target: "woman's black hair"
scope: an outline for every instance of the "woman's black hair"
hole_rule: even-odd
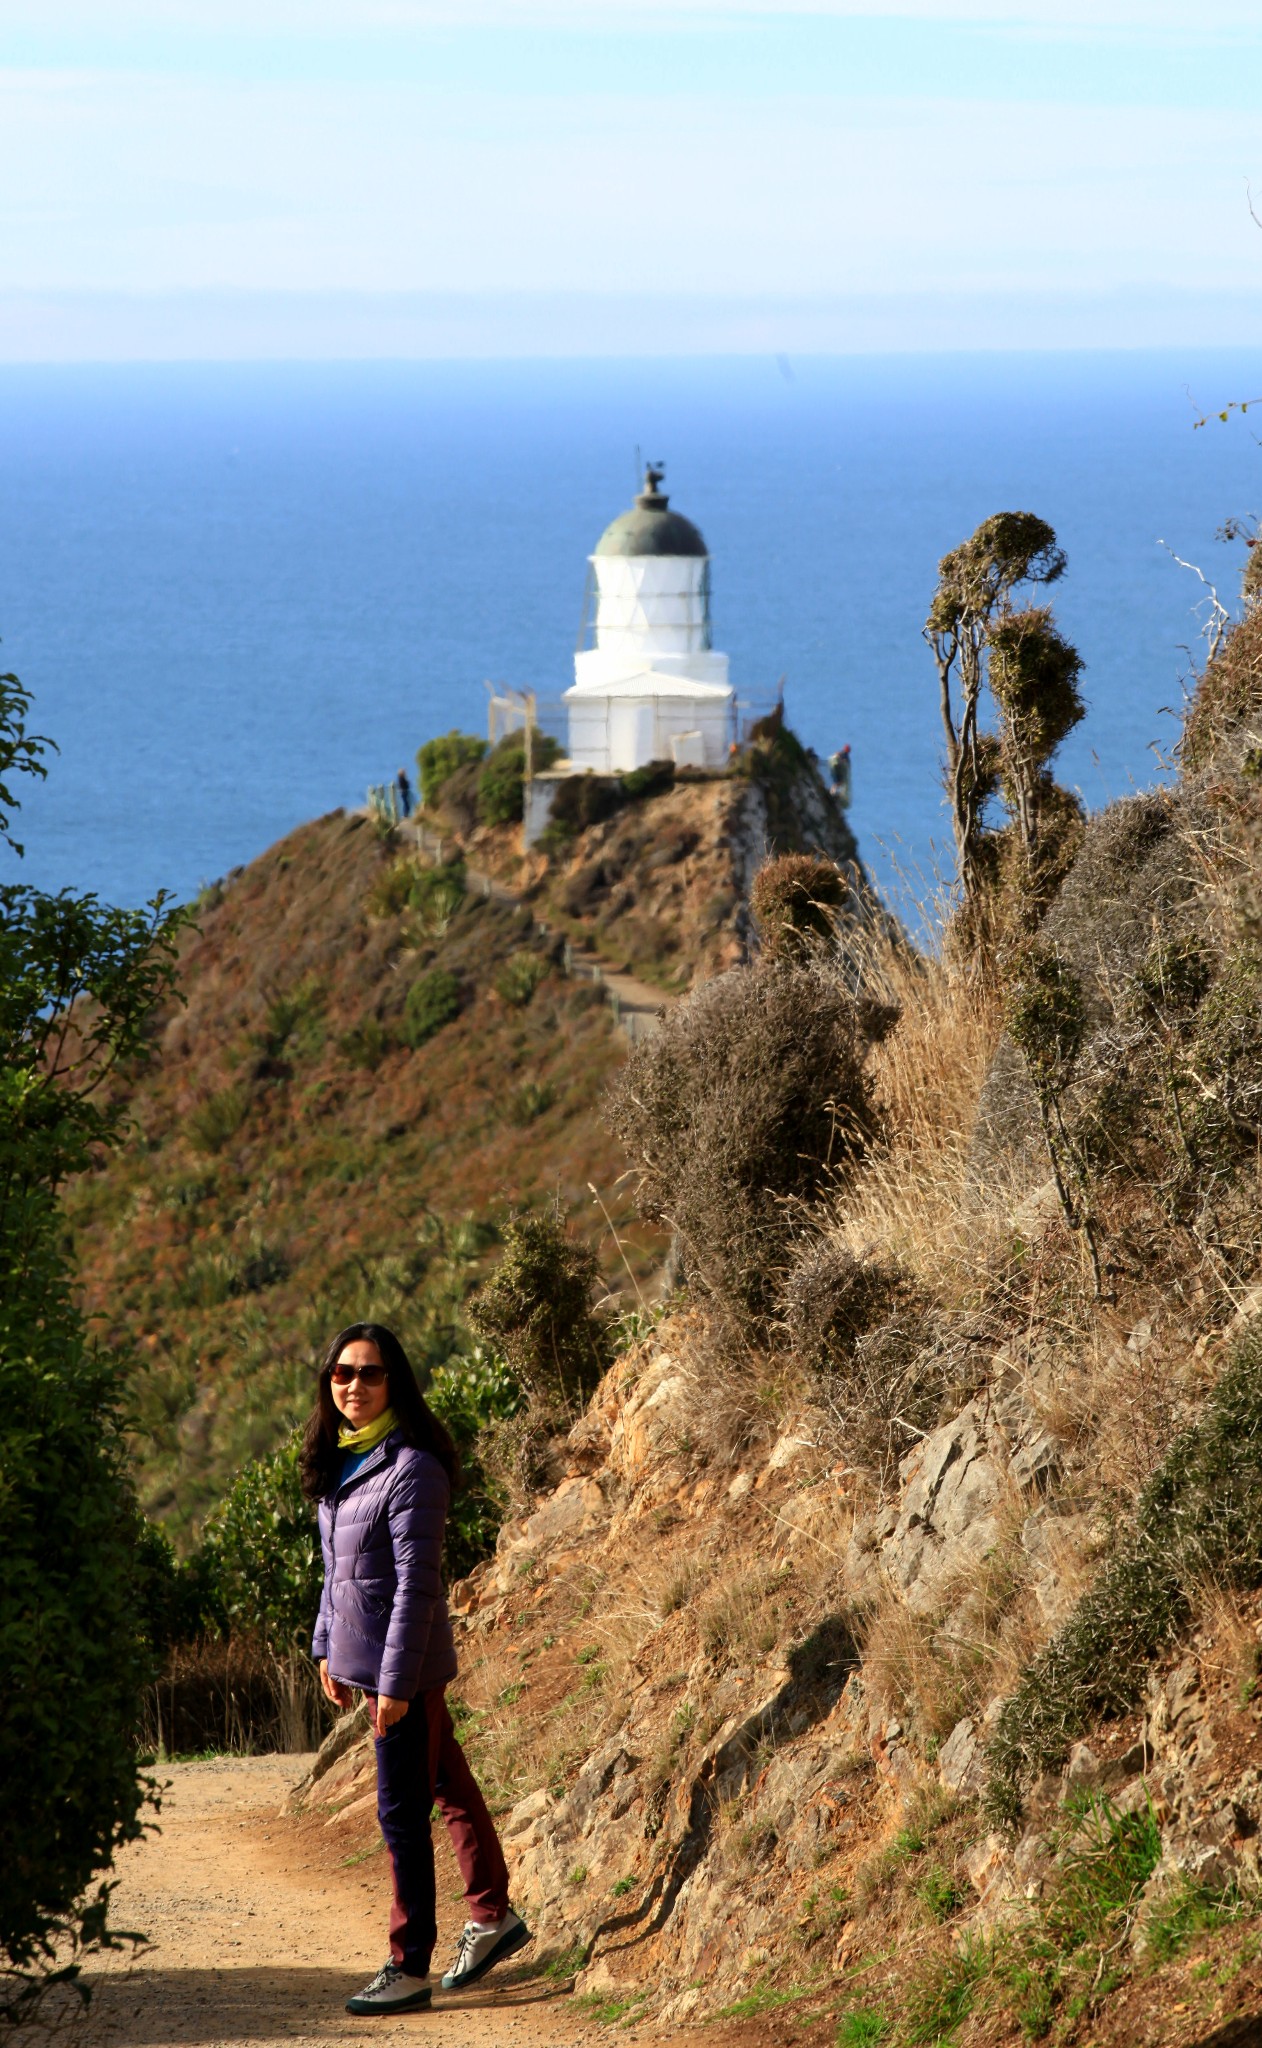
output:
[[[392,1330],[374,1323],[360,1322],[343,1329],[330,1342],[320,1365],[315,1406],[306,1426],[299,1463],[303,1494],[314,1501],[329,1497],[336,1489],[345,1453],[338,1447],[338,1430],[346,1421],[334,1404],[331,1391],[331,1370],[349,1344],[358,1341],[373,1342],[387,1371],[387,1391],[402,1441],[431,1453],[445,1469],[454,1493],[461,1484],[460,1455],[448,1430],[427,1404],[402,1344]]]

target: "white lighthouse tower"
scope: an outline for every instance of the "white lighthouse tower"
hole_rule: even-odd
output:
[[[668,506],[660,468],[650,466],[636,504],[606,527],[590,559],[595,588],[594,643],[575,654],[575,684],[564,694],[568,709],[569,757],[573,769],[621,773],[657,760],[673,760],[678,766],[721,767],[727,758],[734,693],[728,681],[728,657],[714,650],[711,642],[709,555],[698,527]]]

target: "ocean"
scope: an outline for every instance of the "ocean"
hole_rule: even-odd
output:
[[[61,747],[46,784],[24,794],[25,863],[5,862],[8,877],[137,905],[161,887],[187,898],[312,815],[359,802],[439,730],[485,730],[488,680],[556,699],[571,680],[589,550],[637,487],[636,456],[664,460],[672,502],[700,525],[711,550],[715,644],[729,654],[739,695],[765,705],[783,684],[789,722],[822,755],[849,741],[854,764],[853,821],[865,856],[883,882],[949,870],[935,671],[920,634],[939,557],[995,509],[1032,509],[1054,525],[1070,559],[1056,614],[1084,657],[1088,717],[1061,754],[1061,772],[1093,808],[1164,773],[1198,644],[1200,586],[1158,543],[1198,564],[1234,596],[1243,552],[1215,543],[1222,521],[1262,508],[1262,457],[1246,417],[1194,427],[1204,413],[1257,394],[1256,356],[1245,352],[293,365],[56,366],[0,369],[0,661],[35,693],[37,726]]]

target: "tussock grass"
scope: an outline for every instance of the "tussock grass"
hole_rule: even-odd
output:
[[[992,1249],[1009,1234],[1009,1218],[1020,1191],[993,1174],[983,1183],[969,1165],[969,1149],[978,1098],[1002,1028],[995,987],[942,958],[915,955],[885,923],[873,923],[845,940],[853,974],[872,998],[899,1011],[899,1021],[871,1052],[867,1073],[885,1119],[885,1139],[869,1148],[863,1172],[838,1189],[827,1209],[826,1234],[861,1259],[880,1252],[940,1299],[955,1299],[984,1273]]]

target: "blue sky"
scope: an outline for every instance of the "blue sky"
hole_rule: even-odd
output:
[[[1262,27],[1244,1],[1031,0],[1027,3],[757,6],[514,0],[40,0],[0,0],[0,358],[100,355],[628,353],[710,349],[1251,343],[1262,319],[1262,234],[1248,215],[1247,184],[1262,196]]]

